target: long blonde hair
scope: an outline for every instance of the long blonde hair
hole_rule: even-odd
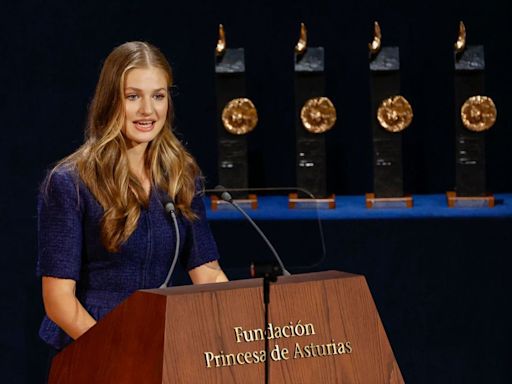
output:
[[[73,166],[82,180],[104,209],[101,225],[101,240],[106,249],[111,252],[118,252],[122,244],[126,241],[136,228],[142,206],[148,206],[148,199],[141,183],[129,170],[127,155],[127,146],[122,131],[125,121],[124,102],[124,84],[127,71],[136,68],[160,68],[165,72],[169,88],[173,81],[171,67],[163,54],[155,47],[145,42],[128,42],[115,48],[105,60],[89,110],[85,142],[78,150],[60,162],[56,167],[65,166]],[[191,203],[195,193],[195,182],[199,175],[199,167],[172,132],[173,108],[170,94],[166,121],[163,128],[154,140],[149,143],[145,153],[145,167],[150,177],[152,186],[165,192],[174,200],[176,206],[187,219],[192,220],[197,218],[191,208]]]

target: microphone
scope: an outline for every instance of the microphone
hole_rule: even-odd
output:
[[[176,210],[174,202],[173,202],[166,193],[162,198],[162,204],[165,210],[171,217],[174,224],[175,231],[176,235],[176,244],[175,251],[172,263],[165,280],[158,288],[166,288],[169,282],[176,265],[178,258],[179,251],[180,247],[180,234],[176,214]]]
[[[270,192],[277,192],[281,193],[286,191],[291,192],[295,192],[300,191],[312,198],[316,197],[308,190],[300,187],[294,186],[296,187],[273,187],[239,188],[229,188],[229,191],[236,192],[261,192],[265,193]],[[327,256],[327,252],[323,228],[322,221],[317,214],[316,222],[317,221],[319,237],[321,249],[321,258],[317,261],[312,264],[305,266],[295,266],[294,269],[310,270],[322,265],[322,263],[326,260]],[[213,189],[205,189],[204,192],[207,193],[213,193],[218,194],[220,190],[224,191],[228,189],[220,185]]]
[[[280,267],[282,271],[284,276],[292,275],[286,270],[282,261],[277,252],[268,239],[261,230],[251,218],[233,199],[230,193],[226,189],[224,186],[219,185],[214,189],[220,194],[220,198],[225,201],[229,203],[233,206],[248,220],[258,233],[263,239],[272,252]]]

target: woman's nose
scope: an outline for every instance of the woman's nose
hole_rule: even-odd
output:
[[[140,107],[139,112],[145,115],[150,115],[153,111],[151,99],[141,98],[141,103]]]

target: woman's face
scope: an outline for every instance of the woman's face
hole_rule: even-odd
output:
[[[167,115],[169,98],[167,83],[167,78],[165,72],[159,68],[149,67],[151,68],[136,68],[128,71],[125,77],[124,93],[125,123],[123,130],[129,149],[142,144],[145,148],[149,142],[153,140],[163,128]]]

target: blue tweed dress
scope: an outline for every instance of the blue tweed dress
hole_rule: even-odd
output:
[[[71,279],[77,282],[76,294],[81,303],[96,320],[100,319],[136,290],[141,289],[156,288],[163,283],[170,267],[175,250],[176,234],[172,220],[165,211],[158,191],[151,190],[148,208],[142,208],[137,228],[123,245],[118,253],[110,253],[102,246],[100,238],[100,223],[103,213],[103,209],[85,185],[72,170],[60,169],[51,175],[38,198],[38,248],[37,275]],[[198,216],[197,220],[190,222],[178,214],[180,238],[180,262],[187,271],[208,262],[218,259],[218,251],[206,219],[203,199],[198,193],[192,203],[192,208]],[[45,315],[39,331],[40,337],[47,343],[59,351],[73,340]]]

